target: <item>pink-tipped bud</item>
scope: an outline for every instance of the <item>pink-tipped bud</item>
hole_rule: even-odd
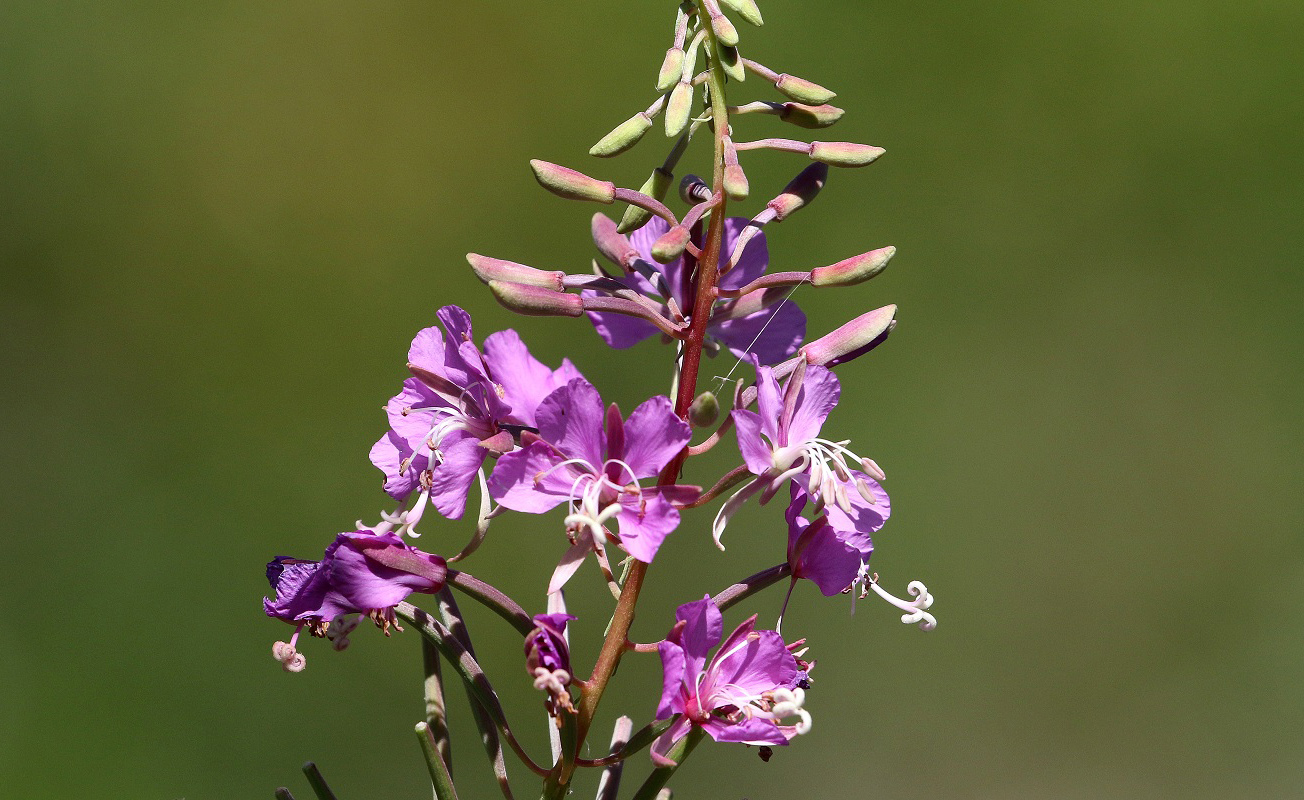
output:
[[[807,167],[787,185],[782,193],[766,205],[775,212],[775,221],[781,221],[813,201],[825,184],[828,174],[828,166],[822,163],[816,163]]]
[[[488,284],[496,299],[505,307],[517,313],[530,316],[565,316],[578,317],[583,313],[582,302],[579,296],[523,284],[491,280]]]
[[[810,274],[810,282],[814,287],[850,286],[869,280],[881,272],[896,253],[896,247],[889,246],[849,258],[831,265],[813,269]]]
[[[735,12],[748,23],[758,27],[763,25],[763,18],[755,0],[720,0],[721,5]]]
[[[690,118],[694,92],[691,83],[684,81],[679,81],[672,90],[668,101],[665,113],[665,127],[666,135],[670,137],[678,136],[687,126]]]
[[[684,49],[679,48],[671,48],[667,52],[659,73],[656,85],[657,92],[665,92],[681,80],[685,55]]]
[[[739,36],[735,27],[729,19],[722,14],[711,17],[711,26],[716,38],[720,44],[730,47],[736,46],[739,41]]]
[[[861,167],[870,164],[883,154],[886,150],[875,146],[846,142],[813,142],[810,155],[813,160],[840,167]]]
[[[812,105],[820,105],[826,103],[835,97],[836,93],[810,81],[787,74],[780,74],[774,84],[779,91],[795,101]]]
[[[618,232],[616,223],[599,211],[593,217],[591,223],[591,233],[596,246],[603,256],[613,263],[626,268],[637,258],[638,254],[627,237]]]
[[[655,260],[663,264],[669,264],[681,256],[690,239],[690,231],[682,226],[676,226],[671,228],[654,243],[651,249],[651,254]]]
[[[650,196],[660,201],[664,200],[673,181],[673,174],[658,166],[639,190],[642,194]],[[617,231],[622,234],[627,234],[642,227],[652,218],[652,212],[635,205],[629,205],[624,213],[620,222],[617,227]]]
[[[635,145],[652,126],[651,118],[645,112],[640,112],[619,125],[590,148],[589,154],[598,157],[611,157],[627,151]]]
[[[546,189],[563,198],[609,204],[614,202],[615,187],[613,183],[592,178],[577,171],[538,159],[530,160],[531,167],[538,182]]]
[[[564,273],[560,271],[546,271],[500,259],[469,253],[466,257],[473,271],[482,282],[503,281],[541,287],[559,291],[563,288]]]
[[[782,104],[779,115],[782,120],[803,128],[812,129],[818,129],[828,127],[839,121],[844,114],[844,110],[835,106],[826,104],[820,105],[809,105],[792,102],[787,102]]]
[[[894,317],[897,309],[896,305],[889,305],[866,313],[847,323],[830,333],[804,346],[801,350],[809,364],[830,367],[852,360],[874,348],[883,341],[894,325]]]
[[[724,137],[724,155],[723,186],[726,193],[731,199],[738,200],[746,199],[749,193],[749,186],[747,178],[739,162],[737,152],[734,144],[730,138]]]
[[[713,194],[711,188],[701,176],[693,174],[687,174],[679,183],[679,195],[684,202],[694,205],[709,200]]]

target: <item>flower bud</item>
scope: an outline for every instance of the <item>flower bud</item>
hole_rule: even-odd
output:
[[[613,263],[626,268],[637,258],[638,254],[627,237],[619,233],[615,222],[599,211],[593,217],[591,223],[591,234],[597,248],[604,256]]]
[[[824,104],[835,97],[836,93],[810,81],[787,74],[780,74],[775,82],[776,88],[785,95],[798,102],[814,105]]]
[[[694,174],[687,174],[679,183],[679,197],[686,203],[695,204],[709,200],[712,194],[711,188],[702,177]]]
[[[590,148],[589,154],[598,157],[610,157],[620,154],[633,147],[643,136],[652,125],[652,121],[646,113],[640,112],[619,125]]]
[[[681,79],[685,54],[684,50],[680,48],[670,48],[667,52],[659,73],[656,85],[657,92],[666,92]]]
[[[715,395],[708,391],[700,394],[689,407],[688,414],[689,422],[695,427],[702,428],[709,427],[715,424],[718,418],[720,409],[719,403]]]
[[[578,296],[534,286],[511,282],[492,280],[487,283],[497,300],[505,307],[517,313],[530,316],[567,316],[578,317],[583,313],[582,299]]]
[[[810,282],[814,287],[841,286],[850,286],[869,280],[882,271],[896,252],[896,247],[889,246],[849,258],[832,265],[816,268],[811,271]]]
[[[748,23],[758,27],[763,25],[763,18],[755,0],[719,0],[721,5],[735,12]]]
[[[537,180],[544,188],[563,198],[597,202],[607,204],[613,203],[615,190],[613,183],[592,178],[577,171],[537,159],[533,159],[530,164]]]
[[[749,193],[749,186],[747,178],[739,162],[736,149],[731,139],[725,136],[724,143],[724,157],[723,186],[726,193],[731,199],[738,200],[746,199]]]
[[[828,167],[822,163],[816,163],[807,167],[787,185],[782,193],[767,204],[774,212],[776,221],[782,221],[795,212],[811,202],[819,193],[827,179]]]
[[[663,264],[669,264],[680,257],[690,239],[690,231],[682,226],[676,226],[671,228],[653,243],[651,254],[655,260]]]
[[[870,164],[886,151],[882,148],[862,144],[846,142],[813,142],[810,156],[813,160],[840,167],[861,167]]]
[[[658,200],[664,200],[673,180],[673,174],[663,168],[659,167],[652,172],[649,178],[642,186],[639,191]],[[617,228],[618,233],[627,234],[642,227],[651,219],[652,215],[651,211],[629,204]]]
[[[693,88],[690,82],[680,81],[671,92],[665,113],[665,130],[667,136],[672,137],[679,135],[687,126],[689,121],[693,99]]]
[[[466,257],[473,271],[482,282],[504,281],[546,288],[558,291],[562,290],[564,273],[560,271],[546,271],[504,260],[488,257],[469,252]]]
[[[844,113],[843,109],[828,104],[820,105],[809,105],[792,102],[782,103],[782,109],[779,114],[780,118],[785,121],[803,128],[816,129],[828,127],[840,120]]]
[[[536,670],[542,668],[552,672],[560,670],[570,673],[571,669],[569,648],[565,636],[566,623],[577,618],[571,615],[560,613],[556,614],[537,615],[533,617],[536,627],[526,636],[524,647],[527,671],[532,677]]]
[[[735,27],[729,19],[721,13],[711,18],[711,26],[716,38],[720,44],[730,47],[736,46],[739,41],[739,36]]]
[[[720,64],[722,69],[728,77],[738,82],[744,82],[746,78],[746,70],[737,47],[731,47],[720,45],[718,49],[720,57]]]
[[[809,364],[830,367],[852,360],[874,348],[883,341],[895,325],[894,318],[897,309],[896,305],[889,305],[866,313],[847,323],[830,333],[800,348]]]

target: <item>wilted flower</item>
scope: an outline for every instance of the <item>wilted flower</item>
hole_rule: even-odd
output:
[[[547,692],[549,712],[555,714],[558,708],[570,709],[570,697],[566,688],[572,680],[569,646],[565,630],[567,623],[576,619],[573,615],[562,613],[536,615],[532,618],[537,627],[525,638],[524,650],[527,670],[533,679],[535,688]]]

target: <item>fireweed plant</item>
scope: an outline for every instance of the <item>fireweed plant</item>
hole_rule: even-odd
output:
[[[567,360],[555,367],[539,362],[512,329],[476,339],[468,312],[448,305],[413,340],[406,362],[410,375],[387,405],[388,427],[369,453],[394,504],[377,521],[337,535],[318,562],[277,556],[266,568],[272,591],[264,612],[294,626],[293,635],[273,646],[273,656],[291,673],[306,668],[300,635],[326,638],[341,651],[363,617],[387,633],[410,624],[424,639],[426,717],[416,730],[438,800],[456,799],[445,715],[445,677],[464,688],[498,785],[507,799],[526,791],[508,769],[507,750],[542,784],[542,798],[564,798],[579,770],[601,770],[597,800],[617,798],[624,763],[647,749],[652,773],[631,796],[636,800],[668,797],[666,783],[703,738],[758,747],[762,758],[813,728],[806,702],[815,663],[803,640],[757,628],[754,614],[726,635],[722,613],[771,585],[809,580],[826,596],[877,594],[925,631],[936,626],[927,587],[911,581],[906,600],[888,593],[869,566],[875,533],[886,523],[891,508],[880,466],[823,428],[841,393],[835,370],[880,345],[894,328],[895,305],[871,310],[820,337],[807,339],[805,317],[791,298],[798,287],[831,288],[860,284],[881,272],[896,251],[888,246],[811,270],[771,271],[765,230],[812,204],[831,168],[866,167],[884,152],[872,145],[779,138],[735,140],[734,119],[763,114],[803,129],[826,129],[842,116],[827,88],[742,57],[733,17],[760,26],[761,15],[753,0],[693,0],[676,6],[673,39],[656,80],[657,100],[597,141],[590,155],[610,158],[633,148],[661,117],[671,152],[636,192],[539,159],[530,164],[540,185],[562,198],[623,207],[619,221],[596,213],[590,233],[606,263],[575,275],[471,253],[470,266],[501,304],[518,314],[586,318],[609,346],[621,350],[651,337],[673,347],[672,390],[622,413]],[[785,504],[786,558],[775,566],[664,614],[664,640],[637,644],[628,637],[642,588],[662,547],[695,511],[694,535],[711,535],[722,551],[730,518],[747,503],[768,504],[777,497]],[[524,676],[544,696],[552,753],[526,753],[475,652],[452,590],[493,610],[521,642]],[[559,559],[543,598],[521,603],[465,570],[495,519],[509,512],[540,515],[556,528]],[[644,705],[619,718],[604,757],[583,759],[597,708],[623,656],[657,653],[664,671],[660,695],[649,685]],[[564,586],[592,557],[614,597],[614,609],[574,609],[610,618],[595,664],[581,666],[571,660]],[[761,148],[804,156],[811,162],[753,216],[727,216],[727,207],[746,204],[751,189],[739,155]],[[471,540],[457,553],[443,558],[410,545],[431,514],[467,522]],[[727,349],[745,377],[729,388],[733,411],[721,417],[717,395],[699,387],[702,357]],[[686,463],[717,446],[736,447],[738,464],[706,489],[679,482]],[[710,140],[710,178],[684,174],[677,191],[688,209],[679,215],[663,203],[693,139]],[[729,94],[746,86],[776,91],[787,100],[742,102]],[[314,766],[305,769],[318,796],[333,797]],[[427,611],[408,601],[413,592],[433,595]]]

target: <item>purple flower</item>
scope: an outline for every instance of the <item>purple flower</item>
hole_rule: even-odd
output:
[[[871,537],[853,527],[832,524],[829,514],[818,515],[813,522],[801,516],[809,496],[794,484],[792,501],[785,514],[789,527],[787,557],[794,579],[811,579],[825,596],[832,596],[847,590],[859,576],[873,549]],[[835,507],[833,519],[844,524],[849,519]]]
[[[663,721],[678,713],[679,717],[656,741],[650,750],[654,762],[662,766],[675,763],[667,757],[674,744],[697,726],[719,742],[737,742],[755,745],[787,745],[790,739],[810,729],[810,714],[802,709],[804,674],[778,632],[754,630],[755,615],[736,628],[708,661],[708,652],[721,641],[723,619],[720,611],[708,594],[703,600],[680,606],[676,614],[678,623],[659,647],[663,670],[663,691],[656,718]],[[799,716],[801,721],[793,726],[780,724],[781,718]]]
[[[414,374],[386,406],[391,428],[371,449],[371,461],[386,474],[385,491],[397,500],[406,501],[416,490],[420,493],[414,506],[395,521],[409,529],[417,523],[428,500],[445,517],[459,518],[464,512],[470,487],[487,457],[514,448],[512,429],[533,427],[537,404],[555,388],[580,375],[568,360],[554,371],[534,358],[513,330],[502,331],[487,337],[483,354],[473,343],[470,315],[456,306],[446,306],[436,314],[447,335],[434,326],[418,332],[409,352],[409,368]]]
[[[649,485],[691,439],[691,427],[674,413],[668,397],[653,397],[636,408],[625,421],[614,404],[604,413],[598,390],[582,379],[574,380],[551,394],[539,405],[536,416],[538,432],[524,447],[500,458],[488,483],[492,497],[506,509],[540,514],[568,501],[567,527],[584,540],[599,545],[609,535],[603,526],[613,518],[618,522],[617,540],[621,547],[641,562],[650,563],[663,540],[680,522],[676,507],[697,497],[698,487]]]
[[[750,351],[766,364],[776,363],[795,353],[805,336],[806,317],[794,303],[783,302],[764,308],[756,307],[757,296],[719,302],[713,311],[707,330],[707,335],[742,359]],[[630,273],[618,279],[625,285],[663,305],[665,316],[674,316],[669,307],[672,302],[683,314],[691,313],[693,302],[683,256],[668,264],[659,264],[651,255],[653,243],[669,230],[669,223],[655,218],[629,236],[628,242],[637,256],[629,260]],[[593,311],[588,313],[598,333],[610,347],[625,349],[657,333],[657,328],[647,321],[620,314]],[[739,263],[721,279],[722,289],[739,289],[765,273],[769,256],[764,234],[760,232],[746,247]],[[723,253],[731,253],[739,235],[750,220],[730,217],[725,222]],[[597,296],[597,292],[589,290],[583,296]]]
[[[565,613],[552,613],[533,616],[536,627],[526,638],[524,648],[527,670],[534,679],[534,688],[547,692],[549,712],[555,714],[558,708],[570,708],[570,696],[566,688],[572,680],[569,646],[565,630],[567,623],[577,618]]]
[[[347,646],[346,635],[357,623],[343,618],[351,614],[368,614],[387,632],[393,621],[393,608],[413,592],[434,593],[443,588],[447,573],[445,559],[407,546],[397,534],[361,532],[340,533],[327,548],[321,561],[306,561],[280,555],[267,564],[267,577],[276,599],[263,598],[266,615],[297,625],[291,643],[278,642],[273,654],[292,672],[302,669],[304,658],[293,650],[300,630],[306,626],[312,636],[331,636],[338,650]]]

